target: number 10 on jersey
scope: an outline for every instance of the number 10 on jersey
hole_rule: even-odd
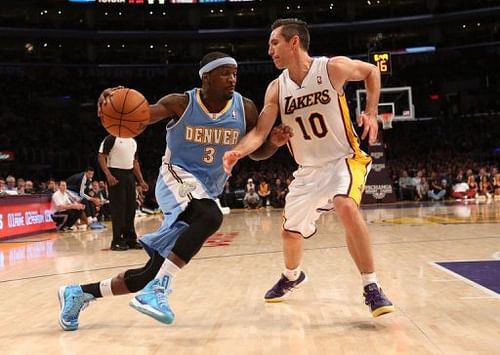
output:
[[[300,116],[296,116],[295,120],[298,124],[300,128],[304,138],[304,140],[311,140],[313,135],[318,138],[322,138],[326,136],[328,129],[325,122],[322,114],[317,112],[312,112],[307,119],[304,119]]]

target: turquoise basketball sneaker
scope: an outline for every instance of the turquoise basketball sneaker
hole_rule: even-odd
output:
[[[138,293],[130,302],[130,306],[138,311],[166,324],[172,324],[174,320],[175,316],[168,303],[167,296],[171,293],[171,289],[169,288],[170,282],[170,277],[166,275],[161,278],[152,280],[148,283],[143,290]]]
[[[83,292],[79,285],[69,285],[67,286],[63,286],[59,288],[58,296],[60,305],[59,322],[62,329],[66,331],[72,331],[78,329],[79,323],[78,319],[80,312],[87,307],[90,302],[95,299],[92,295]]]

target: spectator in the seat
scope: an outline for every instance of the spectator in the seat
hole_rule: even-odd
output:
[[[45,181],[40,181],[38,187],[38,191],[39,189],[40,193],[45,193],[45,192],[47,189],[47,182]]]
[[[18,178],[16,183],[16,187],[17,189],[18,195],[24,195],[25,193],[25,180],[22,178]]]
[[[52,178],[50,178],[47,183],[45,189],[42,185],[41,188],[41,193],[46,194],[52,194],[56,192],[57,190],[57,186],[55,180]]]
[[[490,181],[493,187],[494,180],[496,176],[499,172],[498,173],[498,168],[496,167],[492,167],[490,171]]]
[[[441,185],[444,190],[445,190],[445,194],[443,197],[444,201],[445,200],[451,197],[451,192],[452,188],[450,184],[448,183],[448,179],[446,178],[442,178],[441,181]],[[451,182],[451,177],[450,180]]]
[[[463,170],[460,169],[457,174],[454,180],[453,181],[453,185],[454,185],[461,182],[465,180],[464,174]]]
[[[478,188],[478,192],[480,192],[481,188],[481,182],[483,181],[483,177],[486,177],[488,181],[490,177],[489,171],[488,173],[487,168],[483,167],[481,167],[477,176],[477,181],[479,185]]]
[[[30,180],[26,180],[24,190],[24,194],[32,194],[36,193],[33,182]]]
[[[5,179],[2,177],[0,177],[0,193],[5,193],[6,185]]]
[[[400,196],[402,200],[411,200],[411,201],[415,200],[415,192],[416,188],[414,179],[410,177],[409,176],[407,171],[403,170],[399,179],[399,182]]]
[[[500,198],[500,173],[496,173],[493,178],[493,182],[492,185],[495,197],[496,199]]]
[[[469,187],[469,190],[474,192],[474,196],[475,198],[478,194],[478,184],[477,184],[475,176],[472,174],[470,175],[469,175],[467,179],[467,183]]]
[[[7,195],[18,195],[18,193],[16,185],[16,179],[12,175],[8,175],[6,179],[6,184],[5,191]]]
[[[457,199],[465,199],[474,198],[475,196],[475,191],[470,190],[469,186],[465,180],[461,180],[463,181],[458,182],[454,185],[453,186],[451,196]]]
[[[248,178],[245,190],[245,192],[249,192],[252,188],[255,192],[256,188],[252,178]]]
[[[231,188],[229,181],[225,181],[224,189],[222,193],[219,197],[220,202],[222,207],[228,207],[233,208],[234,206],[235,199],[235,195]]]
[[[99,181],[93,180],[91,184],[91,190],[89,191],[89,195],[99,198],[101,202],[100,206],[96,206],[96,216],[99,222],[104,220],[104,212],[103,210],[107,204],[109,204],[108,200],[104,198],[103,192],[101,190],[99,183]]]
[[[413,178],[413,184],[415,187],[415,197],[418,201],[418,192],[417,190],[423,176],[423,174],[422,170],[418,170]]]
[[[429,199],[433,201],[436,201],[443,200],[446,194],[447,190],[447,180],[438,178],[436,174],[434,179],[431,182],[430,188],[428,194]]]
[[[99,205],[93,204],[95,203],[90,203],[84,199],[80,200],[85,206],[85,212],[87,216],[92,216],[91,221],[89,218],[88,221],[89,226],[93,223],[99,222],[100,206],[101,208],[102,202],[92,187],[91,183],[88,188],[85,189],[85,194],[89,196],[90,196],[91,200],[93,198],[97,198],[101,202]]]
[[[273,186],[271,197],[271,203],[272,207],[279,208],[283,208],[285,204],[285,198],[288,191],[288,190],[287,186],[283,184],[280,178],[276,178],[274,188]]]
[[[426,177],[425,176],[421,176],[418,183],[417,184],[416,188],[417,200],[419,201],[426,200],[428,196],[429,190],[429,184]]]
[[[492,198],[493,194],[493,189],[492,185],[489,180],[489,177],[486,175],[482,175],[481,178],[479,186],[479,193],[478,191],[479,196],[483,196],[483,197],[488,199]]]
[[[110,211],[109,200],[109,195],[107,185],[104,181],[92,181],[93,190],[96,192],[96,196],[100,199],[102,203],[99,210],[99,214],[98,219],[101,221],[105,220],[109,220],[111,215]]]
[[[260,207],[260,204],[261,200],[259,196],[252,187],[246,193],[243,199],[244,208],[253,209]]]
[[[262,179],[260,183],[259,182],[258,190],[257,192],[261,200],[260,205],[262,206],[266,206],[270,205],[270,201],[271,189],[269,185],[265,179]]]
[[[94,173],[94,169],[92,167],[88,167],[84,172],[78,173],[73,175],[66,180],[69,194],[79,202],[85,205],[85,213],[87,217],[87,223],[92,227],[102,228],[103,226],[98,223],[96,215],[96,207],[101,205],[101,200],[95,196],[91,196],[87,193],[91,187],[91,184]]]
[[[82,204],[74,201],[67,190],[67,185],[65,181],[59,181],[59,188],[52,196],[52,217],[56,225],[57,230],[75,230],[77,229],[73,226],[80,217],[82,210],[86,207]]]

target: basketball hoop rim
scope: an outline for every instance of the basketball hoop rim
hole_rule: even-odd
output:
[[[387,113],[379,113],[378,116],[381,121],[392,121],[392,120],[394,117],[394,113],[389,112]]]
[[[388,129],[392,128],[392,122],[394,117],[394,113],[390,112],[385,112],[387,113],[379,113],[378,116],[379,119],[382,123],[382,128],[384,129]]]

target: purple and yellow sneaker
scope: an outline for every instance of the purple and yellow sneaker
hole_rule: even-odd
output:
[[[365,286],[363,295],[365,299],[365,304],[368,305],[373,316],[376,317],[389,313],[396,311],[392,303],[385,295],[376,283],[372,283]]]
[[[266,292],[265,297],[265,301],[270,303],[277,302],[281,302],[285,298],[286,298],[289,293],[298,288],[304,283],[307,282],[307,276],[302,270],[297,280],[291,282],[286,276],[282,274],[279,280],[271,289]]]

